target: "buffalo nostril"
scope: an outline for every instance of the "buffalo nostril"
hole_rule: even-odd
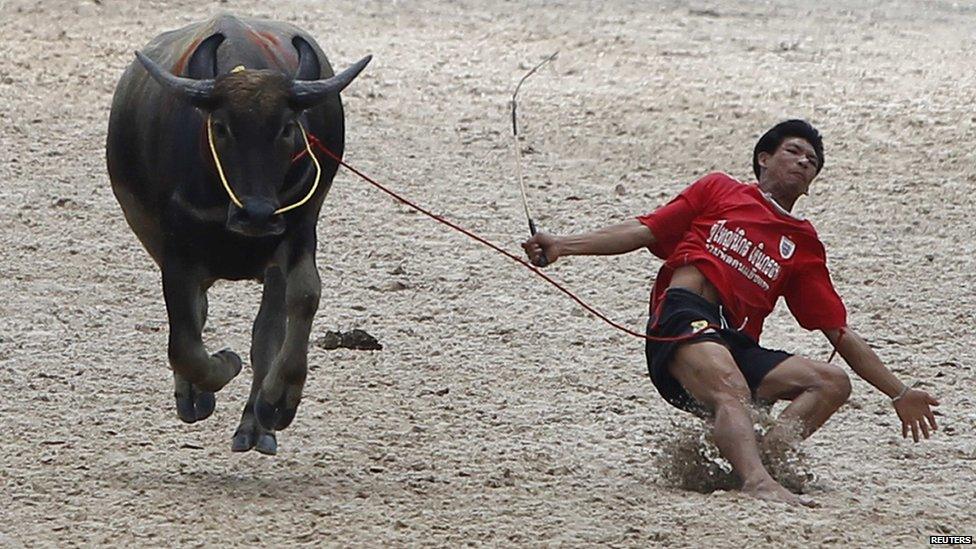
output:
[[[233,232],[252,237],[257,236],[265,236],[283,234],[285,227],[284,217],[275,214],[277,207],[273,201],[260,199],[244,199],[244,208],[238,208],[233,203],[229,205],[227,228]]]
[[[271,203],[264,201],[250,201],[245,204],[243,211],[246,222],[256,225],[261,225],[267,223],[275,211],[275,207]]]

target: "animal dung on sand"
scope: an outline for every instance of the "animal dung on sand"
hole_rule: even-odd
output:
[[[341,347],[356,350],[382,350],[383,346],[379,343],[377,339],[363,330],[358,329],[354,329],[346,332],[334,331],[326,331],[325,335],[319,338],[315,342],[316,346],[320,347],[327,350],[333,350]]]

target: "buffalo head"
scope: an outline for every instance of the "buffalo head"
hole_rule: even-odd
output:
[[[294,78],[275,70],[238,70],[208,78],[181,77],[173,74],[137,50],[136,56],[153,78],[167,90],[207,113],[208,132],[216,156],[234,196],[229,207],[226,226],[232,231],[248,236],[265,236],[283,233],[285,225],[281,209],[286,177],[295,153],[306,147],[298,119],[304,110],[317,106],[346,87],[369,63],[371,56],[367,56],[337,75],[319,80],[319,62],[313,48],[303,39],[297,36],[293,41],[299,55],[299,68]],[[216,73],[216,49],[223,40],[223,35],[215,34],[200,44],[190,63],[209,64],[211,72]]]

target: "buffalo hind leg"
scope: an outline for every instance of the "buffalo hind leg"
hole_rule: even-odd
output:
[[[255,403],[255,415],[263,427],[270,430],[281,430],[289,426],[296,414],[307,374],[307,353],[312,321],[317,310],[321,291],[321,283],[314,259],[314,242],[309,249],[296,252],[297,257],[291,257],[285,274],[286,282],[285,295],[287,320],[283,344],[262,384]]]
[[[206,319],[207,304],[206,295],[206,284],[201,276],[195,276],[191,270],[170,266],[163,269],[163,290],[166,303],[169,325],[168,358],[174,373],[176,407],[179,418],[184,422],[191,423],[204,419],[213,412],[215,405],[215,394],[241,371],[242,363],[238,355],[229,350],[223,350],[211,356],[206,352],[201,335]]]
[[[263,454],[274,455],[277,451],[277,444],[274,430],[265,429],[255,418],[254,404],[264,378],[281,347],[285,336],[285,283],[284,276],[278,267],[271,267],[266,271],[260,308],[254,323],[252,332],[251,361],[253,373],[250,394],[243,411],[240,423],[232,439],[232,451],[242,452],[254,449]]]

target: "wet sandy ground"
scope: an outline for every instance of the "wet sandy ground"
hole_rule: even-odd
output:
[[[813,11],[807,2],[361,2],[153,2],[0,0],[0,319],[0,545],[405,545],[518,544],[723,546],[824,544],[922,546],[931,534],[976,534],[976,438],[973,190],[976,186],[976,6],[950,2],[832,2]],[[125,224],[104,172],[104,139],[112,90],[133,51],[157,34],[220,10],[284,19],[309,29],[339,68],[370,52],[376,59],[345,94],[348,161],[412,198],[515,251],[525,232],[516,182],[506,100],[525,69],[556,49],[561,57],[527,84],[521,102],[526,174],[535,215],[543,229],[559,232],[589,229],[650,210],[702,174],[717,169],[749,179],[751,146],[764,129],[784,117],[806,117],[822,128],[828,164],[798,212],[811,218],[827,244],[834,279],[851,312],[851,323],[904,380],[916,380],[942,400],[939,435],[922,445],[905,442],[888,400],[858,379],[850,403],[802,449],[817,478],[806,487],[823,507],[814,511],[758,502],[727,491],[702,494],[676,488],[663,474],[659,457],[701,426],[662,402],[647,379],[641,342],[606,327],[524,269],[409,211],[344,171],[339,173],[319,225],[323,297],[313,334],[360,328],[379,338],[383,351],[312,348],[306,397],[293,426],[279,435],[279,456],[233,455],[228,446],[247,392],[249,368],[220,394],[215,415],[190,427],[176,420],[165,350],[166,321],[156,268]],[[645,321],[647,291],[660,262],[644,252],[616,258],[573,258],[550,271],[615,320],[639,330]],[[251,282],[216,286],[205,338],[212,349],[229,346],[244,356],[261,289]],[[768,321],[764,343],[822,359],[829,353],[825,339],[797,327],[784,308]]]

